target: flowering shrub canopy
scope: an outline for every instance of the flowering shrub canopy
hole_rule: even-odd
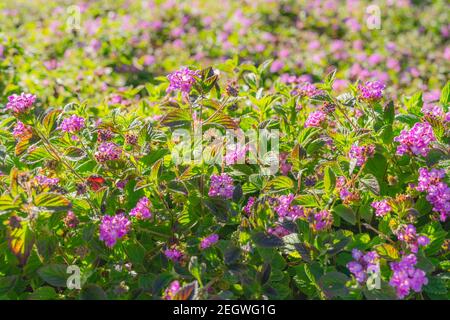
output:
[[[9,35],[0,35],[0,299],[447,299],[449,295],[450,139],[450,84],[447,80],[450,54],[444,4],[439,1],[424,5],[402,1],[387,1],[381,5],[384,11],[382,30],[368,29],[364,19],[368,1],[293,1],[220,2],[156,1],[82,1],[77,8],[82,16],[81,25],[65,26],[67,12],[59,1],[38,8],[39,0],[19,10],[7,5],[0,7],[0,18]],[[68,266],[80,268],[80,288],[68,285]]]

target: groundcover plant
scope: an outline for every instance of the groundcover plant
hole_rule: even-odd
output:
[[[449,295],[450,138],[449,25],[447,1],[382,1],[375,5],[367,1],[125,1],[2,1],[0,8],[0,299],[347,299],[447,299]]]

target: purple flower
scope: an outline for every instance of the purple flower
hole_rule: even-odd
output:
[[[450,189],[448,185],[441,180],[445,177],[445,170],[432,169],[429,171],[425,168],[420,168],[419,171],[418,186],[415,188],[419,191],[423,192],[427,192],[426,198],[433,206],[433,211],[434,211],[440,214],[440,220],[445,222],[448,216],[450,216]]]
[[[104,241],[106,246],[112,248],[116,244],[117,240],[125,236],[129,231],[131,226],[131,222],[122,214],[118,214],[114,216],[105,215],[102,219],[100,226],[100,240]]]
[[[14,94],[8,97],[8,102],[6,105],[6,109],[12,110],[14,113],[18,114],[23,113],[29,110],[32,106],[36,99],[36,96],[31,94],[21,93],[21,95],[18,95]]]
[[[372,202],[371,206],[375,209],[375,215],[378,217],[382,217],[384,216],[392,210],[391,206],[389,205],[387,200],[384,199],[384,200]]]
[[[348,155],[350,159],[356,159],[356,165],[360,167],[361,166],[366,162],[368,157],[372,157],[374,153],[375,148],[373,145],[363,146],[352,145]]]
[[[424,115],[431,118],[438,119],[444,118],[445,115],[443,110],[440,106],[432,104],[424,104],[421,110]]]
[[[170,84],[167,90],[168,93],[176,90],[180,90],[184,95],[188,95],[190,92],[192,87],[196,81],[195,77],[199,77],[199,72],[191,70],[188,68],[182,68],[182,69],[175,71],[167,76],[168,80],[169,80]]]
[[[246,153],[248,149],[246,146],[241,146],[238,144],[227,145],[226,155],[224,157],[226,165],[230,165],[239,163],[240,164],[245,162],[245,159]]]
[[[315,111],[310,113],[307,120],[306,119],[304,127],[320,127],[321,123],[326,119],[326,114],[322,111],[318,110],[320,111]]]
[[[183,258],[183,253],[179,250],[175,248],[171,249],[167,249],[164,251],[164,255],[170,260],[171,260],[174,262],[180,262]]]
[[[304,216],[304,211],[302,207],[297,205],[292,205],[292,201],[293,201],[295,197],[292,193],[288,195],[283,195],[279,197],[277,201],[277,205],[274,209],[275,211],[278,215],[280,221],[287,220],[289,220],[294,221],[303,216]]]
[[[425,157],[428,155],[429,150],[429,146],[431,142],[436,141],[433,130],[431,126],[428,122],[421,123],[419,122],[412,127],[410,131],[402,130],[399,136],[395,137],[394,141],[401,143],[397,148],[397,154],[400,155],[407,153],[415,155],[421,155]]]
[[[200,247],[201,249],[205,249],[210,247],[218,242],[219,238],[220,237],[216,234],[212,234],[206,237],[201,240]]]
[[[392,262],[390,265],[393,274],[388,284],[396,289],[396,293],[398,298],[402,299],[407,296],[410,292],[411,289],[415,292],[419,292],[422,290],[422,286],[427,284],[428,280],[424,271],[414,267],[417,263],[417,257],[413,254],[403,257],[400,262]]]
[[[64,119],[61,123],[59,127],[60,130],[64,132],[71,133],[75,133],[79,131],[85,127],[85,119],[76,115],[73,115],[69,117]]]
[[[292,94],[296,95],[305,96],[309,97],[310,98],[323,94],[323,91],[318,89],[315,85],[308,82],[305,82],[298,84],[296,88],[293,90]]]
[[[39,175],[34,178],[39,185],[44,187],[53,186],[59,183],[59,178],[51,178],[41,175]]]
[[[17,121],[17,123],[13,130],[13,136],[17,138],[20,138],[31,135],[32,134],[31,127],[27,125],[26,125],[20,121]]]
[[[374,81],[370,82],[366,82],[363,86],[363,84],[358,84],[359,95],[362,100],[369,101],[376,101],[381,99],[383,95],[383,90],[385,89],[385,85],[382,82],[378,81]]]
[[[368,271],[374,272],[379,271],[379,267],[378,263],[379,255],[374,251],[370,251],[365,254],[361,251],[357,249],[352,249],[352,256],[354,260],[348,263],[347,267],[351,273],[355,276],[356,280],[361,284],[367,280],[368,276]]]
[[[95,154],[95,158],[96,158],[98,162],[102,163],[109,160],[115,160],[119,159],[122,153],[122,149],[118,146],[115,144],[111,142],[104,142],[99,145],[97,150]]]
[[[225,173],[220,174],[222,175],[212,175],[211,177],[210,188],[208,194],[209,196],[214,197],[220,197],[226,199],[231,199],[233,195],[234,188],[233,183],[233,179]]]
[[[179,290],[180,290],[181,286],[179,282],[180,281],[173,281],[165,291],[163,295],[163,299],[166,300],[172,300]]]
[[[424,236],[418,236],[416,232],[416,228],[413,225],[409,224],[410,225],[405,225],[400,227],[396,234],[399,240],[400,241],[406,244],[409,249],[410,249],[412,253],[417,253],[418,251],[419,246],[425,246],[429,244],[430,240],[428,237]]]
[[[152,215],[150,208],[150,204],[151,206],[150,200],[146,197],[142,197],[138,202],[135,208],[132,209],[129,214],[130,216],[134,216],[138,219],[149,219],[153,216]]]
[[[246,205],[243,210],[246,214],[250,214],[253,206],[255,202],[256,198],[254,197],[249,197],[248,201]]]

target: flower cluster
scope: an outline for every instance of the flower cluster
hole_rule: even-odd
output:
[[[165,291],[163,295],[163,299],[166,300],[172,300],[179,290],[180,290],[181,286],[179,282],[179,281],[174,280],[176,281],[171,282],[167,289]]]
[[[69,117],[64,119],[63,120],[60,125],[59,128],[61,131],[69,133],[75,133],[79,131],[85,127],[85,119],[76,115],[73,115]]]
[[[205,249],[210,247],[217,243],[219,240],[219,236],[216,234],[212,234],[206,237],[201,240],[200,247],[201,249]]]
[[[385,84],[380,81],[370,81],[372,82],[367,82],[364,84],[359,84],[358,86],[359,96],[362,100],[369,101],[375,101],[380,100],[383,96],[383,92],[385,88]]]
[[[67,227],[70,228],[76,228],[79,223],[79,221],[77,217],[74,213],[73,211],[69,210],[67,213],[66,217],[64,218],[64,222]]]
[[[445,114],[442,108],[442,107],[439,106],[434,104],[424,104],[421,110],[423,114],[427,117],[434,119],[443,119],[445,116]]]
[[[169,74],[167,77],[170,83],[169,87],[167,88],[167,92],[171,92],[176,90],[180,90],[184,95],[188,95],[190,93],[192,86],[196,83],[196,77],[200,76],[198,71],[191,70],[188,68],[182,68]]]
[[[304,211],[302,207],[298,205],[292,205],[292,203],[295,197],[292,193],[288,195],[283,195],[278,198],[276,207],[274,209],[275,211],[278,215],[280,221],[287,220],[295,221],[297,219],[303,216],[304,216]]]
[[[138,202],[136,206],[130,211],[129,215],[132,216],[136,217],[138,219],[149,219],[153,216],[152,215],[150,208],[150,204],[151,206],[150,200],[146,197],[142,197]]]
[[[428,237],[424,236],[418,236],[416,230],[416,229],[413,225],[409,224],[410,225],[404,225],[399,228],[396,233],[397,236],[399,240],[400,241],[404,242],[412,253],[417,253],[418,251],[419,246],[425,246],[429,244],[430,243],[430,239]]]
[[[429,147],[432,142],[436,141],[433,130],[432,126],[427,122],[418,122],[409,130],[402,130],[399,136],[395,137],[394,141],[401,143],[397,148],[397,155],[403,155],[407,153],[415,155],[421,155],[425,157],[427,156],[429,151]]]
[[[318,212],[315,212],[311,210],[306,210],[306,217],[310,224],[310,227],[316,232],[325,230],[330,229],[333,223],[333,215],[327,210],[322,210]]]
[[[180,262],[183,258],[184,257],[183,253],[179,250],[175,248],[169,249],[171,248],[164,250],[164,254],[168,259],[173,261],[174,262]]]
[[[225,173],[220,174],[222,175],[212,175],[211,178],[210,188],[208,194],[209,196],[216,197],[220,197],[226,199],[231,199],[233,195],[234,188],[233,183],[233,179]]]
[[[20,114],[25,112],[29,110],[32,106],[36,99],[36,96],[31,94],[22,93],[19,95],[14,94],[8,97],[8,101],[6,105],[6,109],[11,110],[16,114]]]
[[[99,145],[97,150],[95,154],[95,157],[98,162],[102,163],[106,161],[119,159],[122,153],[122,149],[114,143],[110,142],[104,142]]]
[[[106,245],[111,248],[116,244],[117,240],[123,238],[129,231],[131,226],[131,222],[127,218],[126,216],[120,213],[114,216],[105,215],[102,219],[100,226],[100,240],[104,241]]]
[[[352,256],[354,260],[348,263],[347,267],[351,273],[355,276],[356,280],[361,284],[367,280],[369,272],[374,273],[379,272],[379,263],[378,265],[379,258],[378,254],[374,251],[370,251],[365,254],[361,251],[357,249],[352,249]]]
[[[361,166],[367,161],[368,157],[372,157],[374,153],[375,149],[375,146],[371,145],[365,146],[352,145],[352,146],[349,152],[349,157],[350,159],[354,159],[356,160],[356,164],[357,166]]]
[[[428,170],[425,168],[420,168],[419,173],[418,184],[416,188],[419,191],[423,192],[427,192],[426,198],[433,206],[434,211],[440,214],[440,221],[446,221],[447,217],[450,216],[450,187],[444,182],[442,180],[445,176],[445,170],[441,170],[435,169]]]
[[[245,146],[241,146],[238,144],[234,144],[227,146],[225,157],[224,157],[226,165],[231,165],[239,163],[244,163],[245,161],[246,153],[249,149]]]
[[[424,271],[414,267],[417,263],[417,258],[413,253],[402,258],[400,262],[392,262],[390,265],[393,274],[389,282],[390,285],[396,289],[396,293],[398,298],[402,299],[407,296],[412,289],[415,292],[421,292],[422,286],[427,284],[428,280]]]
[[[304,126],[307,127],[319,127],[326,118],[326,114],[323,111],[319,110],[310,113],[306,121]]]
[[[384,216],[392,210],[392,209],[387,200],[385,198],[384,200],[372,202],[371,206],[375,209],[375,215],[378,217],[382,217]]]

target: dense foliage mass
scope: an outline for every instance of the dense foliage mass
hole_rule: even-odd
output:
[[[450,137],[450,84],[447,80],[450,60],[448,6],[445,1],[380,1],[381,28],[368,28],[367,1],[102,1],[77,3],[29,1],[20,6],[8,1],[0,3],[0,256],[0,299],[447,299],[449,295]]]

